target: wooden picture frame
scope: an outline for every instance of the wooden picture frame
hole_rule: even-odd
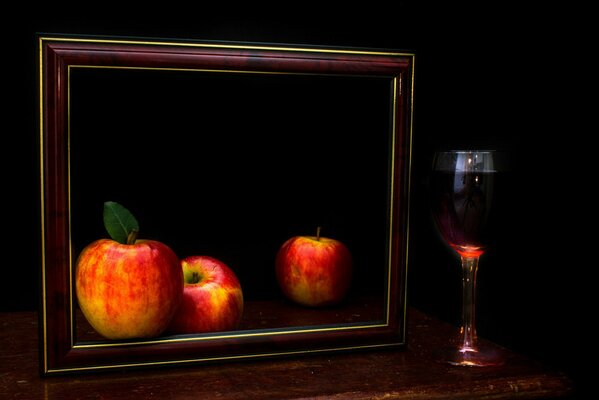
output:
[[[396,51],[245,43],[225,43],[170,40],[79,37],[39,35],[39,57],[41,250],[40,369],[42,376],[63,373],[257,359],[272,357],[405,346],[406,288],[414,54]],[[238,200],[229,203],[224,196],[214,203],[187,200],[182,195],[163,197],[171,209],[187,209],[192,215],[185,224],[201,222],[213,227],[214,237],[205,235],[179,247],[185,251],[203,241],[212,245],[197,251],[212,251],[230,258],[233,265],[246,263],[245,252],[261,245],[257,240],[242,249],[243,238],[254,232],[267,240],[256,278],[249,267],[237,269],[248,292],[243,329],[193,335],[172,335],[148,339],[112,341],[96,336],[78,310],[74,282],[77,254],[87,242],[104,234],[94,221],[101,223],[101,213],[89,211],[109,198],[99,198],[94,188],[101,187],[101,195],[117,195],[141,205],[135,190],[115,178],[102,179],[104,168],[112,174],[118,169],[108,165],[118,151],[100,142],[121,138],[129,154],[138,148],[132,133],[140,123],[142,132],[154,135],[142,149],[155,152],[141,158],[146,168],[168,172],[167,178],[156,178],[157,186],[174,181],[173,185],[215,187]],[[318,183],[308,190],[307,198],[322,193],[328,208],[306,227],[321,218],[330,225],[330,232],[348,239],[356,253],[355,295],[342,306],[317,309],[297,307],[288,303],[272,284],[267,253],[290,235],[312,233],[303,231],[303,222],[320,209],[310,205],[301,211],[305,198],[296,194],[294,186],[279,175],[286,169],[294,180],[301,178],[304,168],[325,172],[311,164],[315,159],[324,160],[324,169],[335,169],[330,178],[315,177]],[[190,148],[196,147],[209,157],[210,165],[224,158],[223,167],[199,174],[190,160],[178,164],[179,158],[200,160]],[[159,218],[151,234],[180,244],[185,240],[167,233],[171,226]],[[364,205],[351,196],[352,191],[374,193]],[[361,281],[368,282],[370,271],[374,271],[371,288],[360,293]],[[197,119],[202,121],[192,133],[181,134]],[[146,222],[157,212],[154,208],[141,212]],[[231,234],[230,249],[218,240]],[[262,220],[251,216],[254,210],[270,227],[260,227]],[[139,122],[139,115],[153,117],[151,122]],[[178,191],[160,186],[155,192]],[[137,82],[130,91],[123,86],[133,81]],[[160,152],[169,152],[162,166]],[[183,96],[183,88],[194,88]],[[200,210],[214,207],[200,216]],[[307,177],[300,185],[310,185]]]

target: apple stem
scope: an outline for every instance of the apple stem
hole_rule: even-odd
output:
[[[139,231],[135,229],[133,229],[128,235],[126,244],[129,245],[135,244]]]
[[[319,241],[320,241],[320,238],[321,226],[319,226],[317,227],[316,240]]]

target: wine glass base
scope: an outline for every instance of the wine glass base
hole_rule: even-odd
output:
[[[434,355],[436,361],[446,363],[457,366],[480,367],[489,366],[498,366],[505,363],[505,357],[503,353],[496,348],[489,347],[484,345],[480,345],[475,349],[465,349],[458,347],[448,347],[438,350]]]

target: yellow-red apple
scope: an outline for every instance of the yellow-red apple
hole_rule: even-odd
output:
[[[182,334],[237,330],[242,319],[244,303],[241,285],[236,275],[223,261],[207,256],[192,256],[181,260],[181,267],[183,272],[184,282],[183,299],[168,329],[169,333]]]
[[[282,245],[277,254],[275,264],[277,281],[286,297],[299,304],[313,307],[329,305],[337,303],[344,299],[350,287],[353,264],[351,255],[347,247],[341,242],[337,240],[320,236],[320,228],[316,236],[297,236],[288,240]]]
[[[122,244],[110,239],[100,239],[88,245],[79,255],[76,265],[75,283],[78,302],[82,312],[95,330],[104,337],[111,339],[146,338],[158,336],[167,328],[181,301],[183,292],[183,279],[179,259],[169,247],[161,242],[149,240],[137,240],[130,244]]]

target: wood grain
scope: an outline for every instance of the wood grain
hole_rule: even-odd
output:
[[[0,398],[57,399],[70,398],[136,399],[159,398],[179,399],[196,398],[242,399],[298,399],[302,398],[331,399],[533,399],[561,398],[573,395],[573,382],[564,374],[543,366],[536,362],[507,350],[508,361],[505,366],[488,368],[473,368],[455,367],[437,363],[431,359],[432,351],[446,342],[447,338],[456,332],[456,328],[429,317],[415,310],[408,310],[408,346],[406,350],[362,352],[259,361],[216,364],[173,368],[116,371],[84,375],[40,378],[38,374],[37,317],[33,312],[0,314],[0,389]]]

